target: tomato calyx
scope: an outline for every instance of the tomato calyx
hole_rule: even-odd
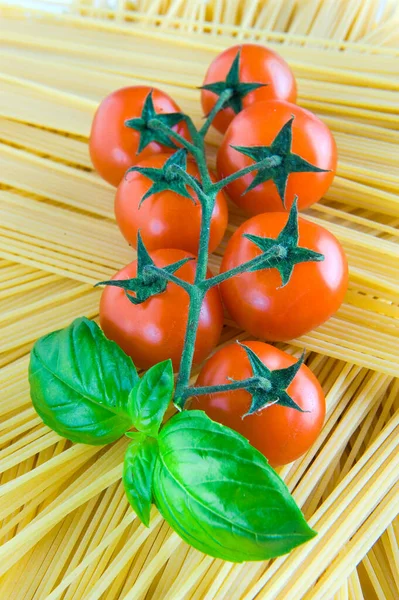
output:
[[[158,129],[154,129],[151,125],[154,121],[160,122],[170,128],[176,125],[184,119],[185,115],[179,112],[171,113],[156,113],[152,98],[153,90],[151,90],[144,101],[141,117],[129,119],[125,121],[125,126],[135,130],[140,133],[140,138],[137,153],[139,153],[147,147],[152,142],[156,142],[170,148],[177,148],[176,144],[162,131]]]
[[[237,114],[243,110],[243,105],[242,101],[245,96],[259,88],[269,85],[265,83],[247,82],[241,82],[239,75],[241,53],[241,49],[239,49],[230,68],[225,80],[203,85],[200,89],[209,91],[215,94],[221,98],[223,97],[223,101],[219,110],[230,108]]]
[[[239,345],[245,349],[248,358],[253,372],[253,381],[246,389],[251,393],[252,397],[251,404],[248,412],[243,415],[243,418],[250,415],[258,412],[270,405],[276,404],[304,412],[286,391],[296,375],[304,361],[304,352],[296,363],[286,368],[270,370],[259,358],[252,349],[238,342]]]
[[[187,162],[187,153],[185,149],[180,149],[170,156],[162,168],[146,167],[134,166],[128,169],[126,176],[131,172],[136,172],[142,174],[153,182],[151,186],[142,197],[139,204],[139,209],[144,201],[152,195],[166,191],[172,191],[189,200],[196,204],[195,200],[188,191],[186,187],[187,184],[182,179],[180,172],[182,170],[186,172]]]
[[[291,173],[311,172],[320,173],[329,171],[326,169],[322,169],[308,162],[301,156],[291,152],[292,142],[292,125],[295,118],[293,114],[291,118],[286,122],[277,134],[270,146],[230,146],[235,150],[259,163],[272,157],[277,157],[281,160],[272,164],[260,164],[258,171],[253,180],[243,193],[243,195],[266,181],[272,180],[276,187],[284,208],[285,208],[285,196],[288,178]]]
[[[295,265],[305,262],[319,262],[324,260],[324,255],[307,248],[298,246],[299,235],[298,224],[298,219],[297,198],[295,198],[289,213],[287,223],[280,233],[277,238],[268,238],[250,234],[242,235],[261,249],[265,260],[260,259],[259,264],[255,264],[247,271],[255,271],[267,268],[276,268],[280,274],[283,288],[288,283],[292,275]],[[273,255],[270,251],[274,250]]]
[[[163,293],[167,287],[168,281],[175,282],[189,292],[191,288],[191,284],[182,280],[174,275],[177,270],[193,258],[189,257],[184,258],[172,264],[162,268],[157,267],[145,247],[139,231],[137,241],[137,276],[133,278],[122,280],[111,280],[99,282],[94,286],[105,285],[118,287],[123,289],[128,300],[135,305],[141,304],[153,296]],[[132,292],[135,294],[133,297]]]

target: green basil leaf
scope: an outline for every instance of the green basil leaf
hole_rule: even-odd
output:
[[[117,344],[107,339],[96,323],[85,318],[78,318],[67,328],[49,334],[39,339],[32,348],[29,370],[29,378],[32,401],[35,409],[46,425],[62,436],[75,442],[97,445],[107,444],[121,437],[133,425],[128,410],[128,397],[132,388],[139,379],[135,368],[130,358],[124,354]]]
[[[172,398],[174,384],[173,373],[173,369],[171,360],[167,360],[153,366],[144,374],[139,383],[132,391],[129,398],[130,412],[132,418],[133,424],[138,430],[151,436],[157,435],[167,408]]]
[[[156,461],[158,454],[158,444],[155,438],[148,437],[141,433],[129,433],[128,435],[132,440],[126,452],[124,462],[123,481],[126,494],[133,509],[144,525],[148,527],[150,522],[150,511],[153,497],[152,490],[153,477]]]
[[[232,430],[211,420],[202,411],[185,411],[173,417],[163,428],[158,438],[159,452],[153,484],[155,502],[161,514],[170,525],[185,541],[206,554],[229,561],[236,562],[265,560],[284,554],[313,537],[315,533],[307,524],[301,512],[284,483],[268,463],[264,456],[251,446],[245,438]]]

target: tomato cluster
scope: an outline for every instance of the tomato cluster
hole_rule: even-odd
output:
[[[252,217],[234,232],[226,245],[220,272],[225,273],[262,254],[262,240],[277,240],[287,225],[292,204],[303,210],[318,201],[329,187],[334,177],[337,161],[336,146],[330,130],[319,118],[296,104],[297,87],[293,73],[283,59],[263,46],[245,44],[224,50],[210,65],[201,90],[202,107],[207,117],[221,98],[225,100],[211,122],[223,135],[217,156],[217,174],[209,175],[213,181],[232,178],[225,188],[230,200]],[[200,185],[203,177],[196,162],[181,150],[184,140],[192,141],[192,134],[176,103],[162,91],[144,86],[120,89],[103,100],[95,114],[90,139],[90,154],[95,168],[104,179],[116,187],[115,214],[120,230],[129,244],[136,248],[139,239],[155,265],[161,267],[177,264],[176,276],[191,284],[195,281],[196,257],[201,237],[202,205],[196,189],[178,178],[172,166],[177,164]],[[201,364],[218,344],[223,324],[223,305],[240,328],[266,341],[282,341],[299,337],[323,323],[340,307],[347,287],[348,273],[346,257],[337,239],[323,227],[300,217],[297,228],[297,255],[303,249],[316,253],[322,260],[294,258],[286,273],[271,264],[227,279],[206,293],[202,306],[195,343],[194,361]],[[146,368],[170,357],[177,371],[182,352],[188,320],[189,295],[171,279],[162,290],[137,303],[132,289],[117,283],[123,280],[135,281],[139,268],[135,260],[118,273],[103,291],[100,307],[100,323],[107,337],[116,341],[139,367]],[[213,419],[229,425],[244,435],[276,465],[290,462],[307,450],[321,430],[325,411],[324,395],[316,379],[303,364],[288,389],[300,410],[278,404],[244,418],[251,398],[246,390],[204,394],[193,400],[193,408],[205,410]],[[218,351],[203,367],[196,386],[214,386],[230,380],[246,379],[251,373],[251,366],[241,346],[231,344]],[[210,219],[209,252],[213,252],[223,239],[228,223],[227,199],[224,191],[219,190]],[[268,369],[284,369],[293,364],[293,357],[262,342],[247,342]],[[161,127],[153,128],[154,118],[168,126],[177,134],[172,141]],[[234,173],[243,169],[246,173],[234,180]]]

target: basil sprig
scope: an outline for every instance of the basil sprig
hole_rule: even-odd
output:
[[[143,411],[146,415],[141,425],[136,416],[135,424],[141,433],[135,434],[126,454],[123,479],[126,492],[130,503],[145,525],[149,525],[150,503],[154,502],[165,520],[187,543],[209,555],[233,562],[254,561],[269,559],[286,553],[314,536],[286,486],[261,453],[251,446],[245,438],[231,429],[213,421],[202,411],[185,411],[174,416],[158,431],[162,417],[168,405],[166,398],[172,399],[171,379],[164,362],[148,371],[130,397],[132,414],[138,415]]]
[[[31,396],[34,408],[46,425],[62,436],[72,441],[94,445],[108,444],[118,439],[133,426],[128,407],[129,394],[139,379],[133,361],[126,356],[116,343],[107,339],[96,323],[85,318],[78,318],[68,327],[40,338],[33,347],[30,358],[29,377]]]
[[[154,366],[139,378],[132,362],[114,342],[108,341],[95,323],[82,317],[66,328],[39,339],[32,350],[29,376],[34,407],[45,423],[61,435],[73,441],[91,444],[104,444],[116,440],[125,433],[131,440],[126,452],[123,473],[123,482],[129,502],[143,523],[149,526],[151,505],[155,504],[164,518],[182,539],[200,551],[215,557],[234,562],[265,560],[284,554],[313,537],[315,533],[308,525],[286,486],[267,461],[245,438],[229,428],[214,422],[201,411],[185,411],[174,416],[162,426],[165,413],[173,396],[174,383],[171,361],[165,361]],[[139,432],[128,432],[134,426]]]

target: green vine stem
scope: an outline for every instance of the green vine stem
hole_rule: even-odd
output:
[[[222,189],[237,179],[247,174],[259,169],[266,168],[272,168],[277,167],[282,163],[282,158],[277,155],[273,155],[265,158],[260,161],[248,166],[215,183],[213,188],[218,191]]]
[[[251,269],[255,269],[258,267],[267,268],[267,263],[274,258],[284,258],[285,249],[282,246],[276,245],[268,252],[260,255],[231,269],[203,281],[200,285],[203,289],[208,290],[217,285],[237,275],[247,272]]]
[[[231,383],[211,386],[192,387],[188,388],[184,391],[182,395],[184,399],[193,396],[205,395],[215,393],[231,391],[245,389],[250,386],[254,383],[254,377],[237,381],[232,381]]]
[[[199,131],[199,135],[204,139],[215,117],[225,104],[233,95],[233,89],[227,89],[222,92],[214,106],[211,111],[207,116],[206,120],[203,125]]]

